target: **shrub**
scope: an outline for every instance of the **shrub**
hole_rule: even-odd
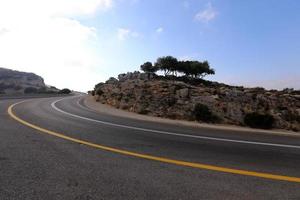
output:
[[[38,89],[33,87],[27,87],[26,89],[25,87],[24,93],[27,94],[34,94],[38,92]]]
[[[99,88],[97,89],[95,94],[100,96],[105,93]]]
[[[194,116],[196,120],[200,121],[209,122],[215,122],[219,121],[219,118],[211,112],[209,108],[206,105],[198,103],[199,104],[196,104],[194,108],[193,115]]]
[[[70,94],[71,92],[71,90],[66,88],[63,89],[58,92],[61,94]]]
[[[249,113],[245,115],[244,119],[244,123],[248,126],[253,127],[251,128],[256,128],[271,129],[273,126],[275,120],[273,116],[269,114],[262,114],[255,112],[251,113]]]

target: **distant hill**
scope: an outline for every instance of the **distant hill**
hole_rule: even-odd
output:
[[[33,73],[27,73],[4,68],[0,68],[0,94],[6,94],[10,95],[15,94],[34,93],[53,92],[57,91],[57,89],[53,87],[50,88],[45,85],[44,80],[42,77],[37,75]]]

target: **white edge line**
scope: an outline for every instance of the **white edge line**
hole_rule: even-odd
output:
[[[51,103],[51,107],[57,111],[70,116],[81,119],[102,124],[111,126],[124,128],[129,129],[142,131],[156,133],[167,135],[177,136],[184,137],[200,139],[210,140],[227,142],[245,144],[268,146],[278,147],[289,148],[300,149],[300,146],[294,145],[281,144],[271,143],[259,142],[243,140],[239,140],[220,138],[213,137],[194,135],[177,133],[165,131],[154,130],[152,129],[142,128],[131,126],[124,125],[108,122],[103,121],[89,118],[81,116],[64,111],[57,107],[56,104],[57,103],[65,99],[69,98],[71,97],[66,97],[68,98],[63,98],[55,101]],[[73,97],[70,98],[72,98],[79,97],[77,96]]]

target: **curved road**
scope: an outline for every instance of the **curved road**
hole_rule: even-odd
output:
[[[274,135],[258,133],[249,133],[234,131],[226,131],[149,122],[118,117],[92,111],[83,104],[82,97],[61,97],[21,100],[0,100],[0,199],[123,199],[300,199],[300,137]]]

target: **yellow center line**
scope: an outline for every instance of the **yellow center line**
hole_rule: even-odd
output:
[[[20,104],[18,103],[9,106],[7,111],[10,116],[14,119],[22,124],[44,133],[63,139],[95,148],[103,150],[112,152],[144,159],[166,163],[195,168],[215,171],[220,172],[235,174],[263,178],[267,179],[284,181],[300,183],[300,177],[292,177],[288,176],[271,174],[252,171],[242,170],[229,168],[210,165],[198,163],[189,162],[177,160],[161,157],[138,153],[124,150],[106,146],[101,145],[78,139],[56,132],[46,129],[30,123],[20,118],[14,114],[13,109],[15,105]]]

